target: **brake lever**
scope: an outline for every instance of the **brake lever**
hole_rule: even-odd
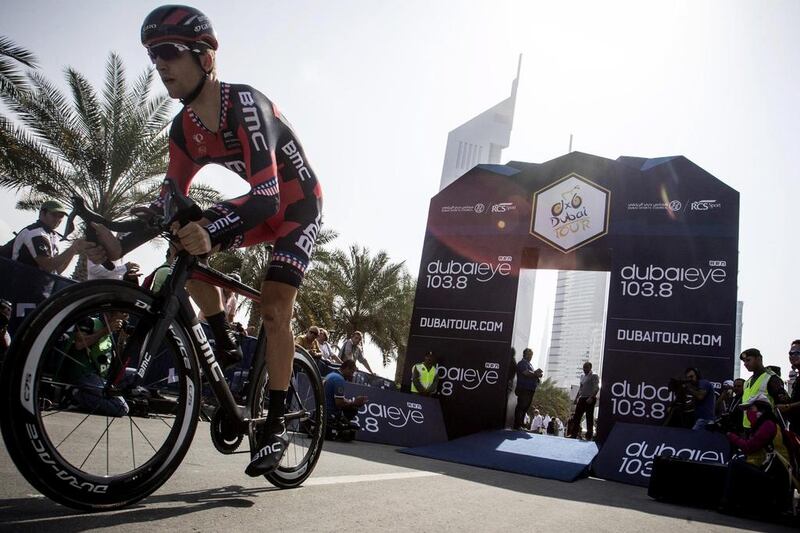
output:
[[[67,237],[74,231],[75,227],[74,220],[83,206],[83,199],[79,197],[72,197],[72,209],[67,219],[64,232],[62,236],[62,241],[67,240]]]
[[[74,220],[77,212],[73,209],[68,216],[64,232],[62,235],[62,241],[67,240],[67,238],[74,230]]]

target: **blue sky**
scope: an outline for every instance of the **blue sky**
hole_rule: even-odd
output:
[[[298,131],[324,188],[326,225],[340,232],[339,246],[357,242],[406,262],[413,275],[417,273],[429,199],[437,192],[447,132],[508,95],[519,52],[523,60],[514,130],[503,160],[542,162],[566,153],[571,132],[575,149],[604,157],[684,155],[741,192],[739,298],[745,302],[743,345],[760,347],[768,363],[786,366],[789,341],[800,336],[800,327],[792,309],[797,296],[795,265],[799,265],[794,202],[800,195],[800,181],[794,159],[800,125],[797,95],[800,84],[800,3],[789,1],[594,2],[482,1],[274,1],[266,2],[194,2],[211,17],[221,41],[218,63],[221,80],[251,84],[274,99]],[[63,85],[63,68],[69,64],[100,86],[108,53],[113,50],[121,54],[131,79],[150,64],[137,38],[142,19],[158,2],[40,1],[5,1],[0,6],[0,33],[37,53],[45,76]],[[23,226],[35,215],[13,212],[13,197],[5,192],[0,200],[0,233]],[[232,196],[245,190],[239,179],[216,168],[203,170],[200,177]],[[143,250],[137,259],[149,268],[160,262],[160,252]]]

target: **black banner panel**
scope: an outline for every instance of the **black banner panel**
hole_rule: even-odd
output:
[[[591,465],[596,476],[606,479],[646,487],[650,484],[655,458],[660,456],[721,465],[726,465],[731,458],[729,442],[723,434],[706,431],[695,431],[679,428],[653,427],[621,423],[617,424]],[[692,479],[687,479],[686,483],[692,483]]]
[[[360,408],[354,421],[361,427],[356,436],[357,440],[409,447],[428,445],[446,441],[447,437],[443,423],[441,409],[438,401],[434,398],[420,396],[416,394],[407,394],[392,390],[384,390],[345,382],[344,390],[347,397],[368,396],[368,402]]]
[[[421,361],[425,352],[433,349],[439,360],[443,412],[449,438],[503,426],[511,342],[519,270],[544,269],[607,271],[611,272],[598,422],[598,440],[603,441],[617,420],[635,424],[660,425],[672,398],[666,386],[671,377],[681,377],[687,367],[696,367],[713,383],[732,377],[736,313],[739,193],[682,156],[654,159],[624,157],[614,160],[575,152],[542,164],[520,163],[477,166],[431,199],[403,379],[408,387],[412,365]]]

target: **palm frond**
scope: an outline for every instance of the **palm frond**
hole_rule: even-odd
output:
[[[9,94],[15,94],[19,92],[23,92],[28,89],[26,79],[19,70],[19,64],[31,68],[37,68],[38,61],[33,53],[26,49],[16,44],[10,39],[6,37],[0,36],[0,93]]]
[[[67,180],[68,173],[62,168],[58,159],[32,135],[17,127],[4,117],[0,116],[0,187],[20,190],[28,187],[39,190],[47,189],[52,190],[59,184]]]

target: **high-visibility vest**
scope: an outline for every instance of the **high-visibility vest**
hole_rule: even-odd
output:
[[[414,366],[419,375],[419,381],[421,385],[427,389],[433,384],[437,371],[437,366],[434,365],[428,370],[424,363],[419,363]],[[418,392],[413,380],[413,374],[412,376],[411,392],[416,393]]]
[[[754,382],[752,377],[745,382],[741,404],[743,405],[747,403],[748,399],[760,393],[764,394],[769,400],[772,406],[774,407],[774,401],[767,391],[768,380],[775,375],[771,370],[765,369],[764,373],[759,376]],[[743,415],[743,428],[751,428],[750,420],[749,422],[746,412]]]

